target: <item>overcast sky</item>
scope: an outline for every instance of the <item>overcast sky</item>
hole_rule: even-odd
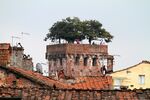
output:
[[[13,44],[16,44],[16,42],[22,42],[25,49],[25,53],[31,55],[35,64],[38,62],[46,62],[45,58],[46,46],[51,41],[45,42],[43,40],[50,27],[57,21],[63,19],[67,17],[74,17],[72,16],[78,17],[82,20],[86,20],[93,19],[100,21],[105,29],[111,33],[114,37],[112,43],[109,43],[109,50],[110,54],[115,55],[121,55],[119,56],[115,56],[114,69],[116,70],[124,68],[129,67],[142,61],[143,60],[150,60],[150,0],[0,0],[0,42],[8,42],[12,43],[12,36],[16,36],[22,39],[13,38]],[[30,35],[25,35],[21,36],[21,32],[30,33]]]

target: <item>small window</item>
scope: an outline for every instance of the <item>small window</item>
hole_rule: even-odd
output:
[[[114,89],[120,89],[121,83],[121,79],[114,79]]]
[[[92,65],[92,66],[96,66],[96,62],[97,58],[93,58]]]
[[[56,58],[53,59],[54,63],[54,66],[56,66]]]
[[[145,84],[145,75],[139,75],[139,84]]]
[[[84,66],[87,66],[88,60],[88,58],[86,56],[84,59]]]
[[[80,57],[76,56],[78,57],[75,57],[75,65],[79,65],[79,63]]]
[[[62,66],[63,65],[63,61],[61,57],[60,59],[60,65]]]
[[[126,73],[129,74],[132,72],[127,70]]]

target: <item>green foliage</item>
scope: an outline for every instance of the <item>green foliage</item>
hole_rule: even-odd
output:
[[[102,29],[102,25],[99,21],[93,20],[80,21],[80,19],[76,17],[72,18],[68,17],[67,18],[62,20],[63,21],[59,21],[53,24],[53,26],[49,29],[49,33],[46,35],[45,40],[49,39],[53,41],[59,39],[59,43],[61,38],[65,40],[69,42],[67,43],[72,43],[77,39],[81,41],[81,40],[85,39],[85,38],[89,40],[89,43],[91,43],[91,41],[99,38],[103,39],[107,42],[111,42],[111,41],[113,38],[113,36],[103,28]]]

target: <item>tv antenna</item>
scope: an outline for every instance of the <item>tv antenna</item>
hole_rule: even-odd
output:
[[[21,33],[22,43],[23,45],[23,36],[26,35],[30,35],[30,33],[27,33],[21,32],[20,35]]]
[[[12,36],[12,48],[13,46],[14,39],[20,39],[20,37],[14,36]]]
[[[22,35],[26,34],[24,35],[30,35],[30,33],[27,33],[21,32]]]

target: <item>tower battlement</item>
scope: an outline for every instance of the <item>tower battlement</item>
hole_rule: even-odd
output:
[[[113,56],[109,55],[108,52],[108,47],[107,45],[103,45],[79,44],[56,44],[54,45],[47,45],[46,52],[46,59],[48,59],[49,63],[49,67],[50,75],[56,73],[60,74],[59,73],[60,70],[62,74],[62,69],[64,74],[64,75],[70,77],[88,76],[101,76],[103,73],[102,66],[103,67],[105,66],[107,68],[103,68],[106,72],[112,72],[113,70]]]

